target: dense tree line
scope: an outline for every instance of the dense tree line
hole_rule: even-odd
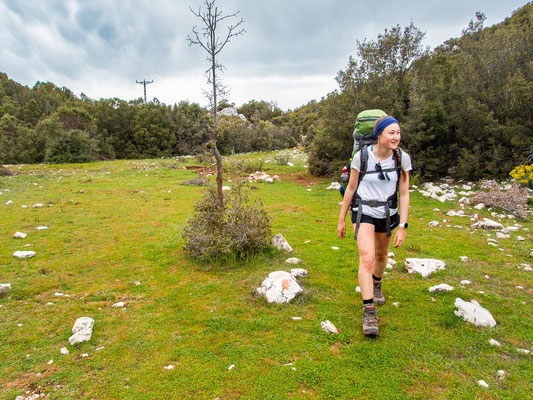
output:
[[[0,73],[0,164],[49,162],[53,163],[84,162],[97,160],[166,157],[197,154],[205,151],[204,145],[208,141],[210,121],[208,110],[194,103],[182,102],[173,106],[162,104],[156,99],[145,104],[140,99],[128,102],[117,98],[93,100],[82,94],[78,99],[68,88],[60,88],[51,83],[37,82],[31,89],[12,80],[4,73]],[[272,103],[261,101],[251,101],[238,109],[246,117],[246,121],[236,117],[224,117],[225,128],[221,143],[221,154],[229,154],[234,152],[263,151],[292,147],[297,144],[299,136],[294,128],[286,123],[283,112]],[[222,108],[231,105],[224,101]]]
[[[353,142],[352,133],[356,114],[365,109],[379,108],[398,118],[403,130],[402,147],[412,153],[416,173],[424,179],[436,179],[447,175],[470,180],[486,177],[505,178],[514,167],[527,159],[533,141],[533,6],[530,2],[503,22],[489,28],[483,28],[484,15],[478,12],[459,38],[453,38],[431,51],[422,47],[423,33],[412,24],[404,29],[397,26],[387,30],[374,41],[356,42],[357,57],[349,59],[348,66],[336,75],[340,89],[331,93],[316,106],[316,119],[305,129],[311,129],[313,139],[309,145],[311,172],[318,175],[337,173],[350,157]],[[310,112],[309,105],[293,112],[302,119]]]

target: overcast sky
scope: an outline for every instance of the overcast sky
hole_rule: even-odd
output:
[[[37,1],[0,0],[0,70],[18,82],[31,87],[38,81],[49,81],[95,99],[117,97],[128,100],[143,96],[143,87],[135,82],[144,79],[155,81],[146,87],[148,100],[156,97],[164,103],[171,104],[185,100],[207,105],[202,89],[207,89],[205,71],[208,67],[205,54],[201,48],[189,48],[185,39],[194,25],[201,25],[188,8],[198,9],[203,0],[44,0]],[[478,10],[487,15],[485,27],[500,22],[518,8],[526,4],[526,0],[416,0],[412,1],[288,0],[217,0],[218,7],[227,14],[240,11],[246,33],[241,37],[234,38],[218,56],[227,69],[222,76],[230,91],[229,100],[238,106],[253,99],[274,101],[283,109],[294,108],[324,96],[338,87],[334,79],[337,72],[345,67],[349,56],[355,54],[355,41],[366,39],[373,40],[386,28],[399,24],[404,27],[411,21],[426,34],[425,45],[433,48],[451,37],[457,37]]]

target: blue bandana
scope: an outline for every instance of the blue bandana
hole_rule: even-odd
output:
[[[399,125],[399,123],[395,118],[391,117],[388,117],[383,120],[377,124],[374,130],[374,139],[377,139],[379,135],[383,132],[384,129],[390,125],[395,123]]]

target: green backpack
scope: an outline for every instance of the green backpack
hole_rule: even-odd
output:
[[[352,159],[356,152],[362,149],[363,147],[371,145],[375,142],[374,137],[373,130],[375,121],[381,117],[387,115],[384,111],[377,109],[372,110],[367,110],[360,112],[357,116],[354,130],[353,135],[354,139],[354,143],[352,153]]]

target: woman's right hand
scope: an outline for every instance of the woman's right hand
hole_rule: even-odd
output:
[[[346,225],[345,221],[339,221],[338,226],[338,234],[339,238],[343,239],[345,237],[346,229]]]

